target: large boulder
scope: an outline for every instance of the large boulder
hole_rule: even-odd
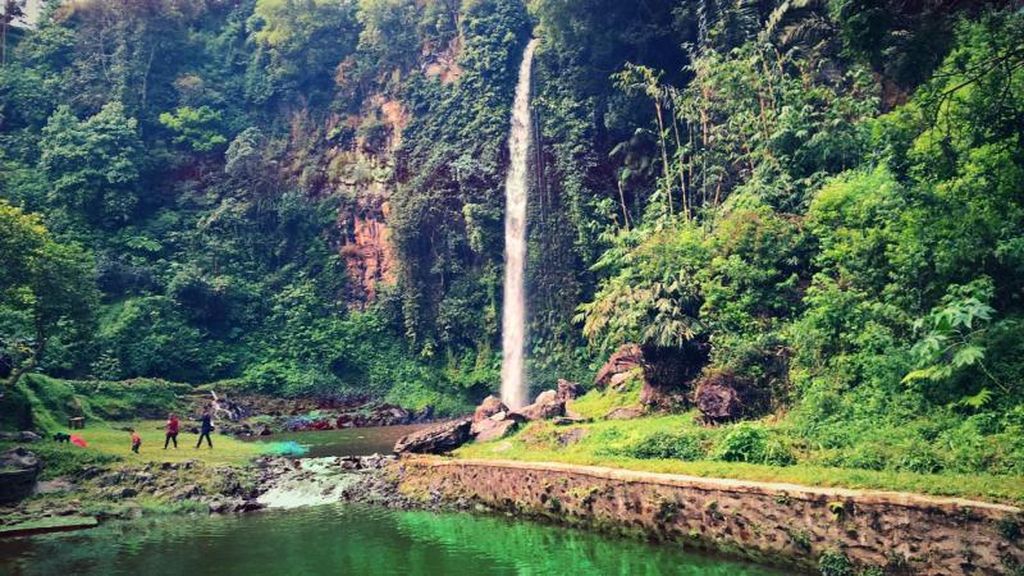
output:
[[[744,416],[747,411],[751,387],[747,381],[734,375],[730,372],[714,372],[702,378],[698,383],[694,392],[694,402],[699,410],[704,421],[710,424],[717,424],[736,420]]]
[[[548,420],[565,415],[565,408],[566,402],[559,399],[556,391],[552,390],[548,390],[540,394],[534,403],[519,410],[517,414],[530,421],[541,420]]]
[[[482,403],[476,408],[473,417],[473,423],[482,421],[502,412],[508,413],[509,409],[498,397],[491,395],[484,399]]]
[[[471,428],[471,434],[478,442],[484,442],[504,437],[509,435],[517,429],[519,425],[527,421],[526,418],[519,414],[506,411],[502,411],[481,420],[473,422]]]
[[[22,431],[18,432],[4,432],[0,433],[0,440],[25,443],[30,443],[42,440],[42,437],[37,433],[30,431]]]
[[[515,431],[519,424],[518,420],[514,418],[504,418],[500,420],[487,419],[473,425],[475,430],[474,434],[476,442],[487,442],[504,438],[510,435]]]
[[[619,383],[626,378],[626,374],[639,367],[644,367],[644,356],[640,346],[633,344],[625,344],[613,353],[605,364],[599,371],[595,379],[595,386],[600,389]],[[618,381],[613,383],[613,378]]]
[[[400,439],[396,444],[394,449],[396,453],[443,454],[450,452],[463,445],[471,439],[472,418],[465,418],[458,420],[447,422],[428,428],[414,432]]]
[[[38,476],[42,467],[40,460],[31,452],[18,446],[0,454],[0,503],[10,503],[19,501],[31,495],[35,489]]]
[[[709,347],[702,341],[691,341],[678,348],[672,347],[640,346],[633,344],[624,345],[614,352],[595,378],[595,386],[600,389],[608,387],[618,390],[625,390],[629,384],[640,380],[640,404],[649,409],[672,410],[684,407],[693,382],[707,364]]]

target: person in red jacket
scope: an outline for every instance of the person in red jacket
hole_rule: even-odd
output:
[[[138,454],[142,441],[141,437],[136,430],[132,429],[131,432],[131,448],[132,452]]]
[[[180,427],[180,423],[178,417],[172,413],[169,418],[166,424],[166,432],[164,449],[167,450],[169,442],[173,442],[174,447],[176,450],[178,446],[177,439]]]

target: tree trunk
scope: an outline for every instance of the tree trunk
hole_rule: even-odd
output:
[[[6,382],[5,388],[9,389],[14,387],[20,381],[21,377],[35,368],[43,354],[46,344],[46,340],[41,328],[37,325],[37,344],[31,355],[24,363],[13,370]]]
[[[679,175],[681,187],[681,193],[682,209],[685,217],[688,221],[691,216],[690,204],[687,193],[684,164],[680,156],[679,167]],[[680,133],[678,125],[679,118],[674,107],[673,110],[673,127],[677,149],[681,149],[682,145]]]
[[[655,98],[655,104],[656,114],[659,130],[659,141],[661,149],[665,182],[667,187],[666,196],[668,211],[670,215],[674,213],[671,190],[671,176],[667,153],[667,148],[664,121],[661,103]]]
[[[623,213],[625,230],[626,228],[627,232],[630,228],[630,224],[627,207],[624,196],[623,184],[620,178],[617,182],[620,199],[621,208]]]

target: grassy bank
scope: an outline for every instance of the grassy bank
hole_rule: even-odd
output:
[[[184,408],[187,395],[193,391],[192,386],[155,379],[139,379],[116,382],[106,381],[76,381],[56,379],[37,374],[24,376],[13,390],[7,390],[0,402],[0,430],[38,430],[51,433],[66,430],[69,417],[82,416],[89,422],[125,421],[165,417],[170,410],[179,412]]]
[[[163,421],[147,420],[133,422],[104,422],[92,424],[85,429],[73,431],[86,441],[88,446],[84,448],[71,444],[59,444],[48,439],[26,446],[42,459],[45,464],[42,475],[43,479],[51,479],[76,472],[88,466],[117,467],[169,462],[174,463],[192,460],[211,465],[243,466],[262,452],[264,446],[222,435],[213,434],[214,450],[205,446],[195,449],[196,434],[183,433],[179,435],[179,449],[163,449],[164,434]],[[139,455],[130,451],[130,434],[121,428],[136,428],[143,440]],[[12,447],[14,443],[0,443],[0,451]]]
[[[89,444],[84,448],[69,444],[59,444],[49,439],[31,445],[31,450],[39,455],[45,463],[43,478],[53,478],[73,473],[87,466],[131,466],[141,464],[195,460],[212,465],[242,466],[260,453],[260,445],[239,441],[232,437],[215,434],[213,438],[215,449],[195,449],[196,435],[183,432],[179,435],[179,449],[163,450],[164,432],[164,415],[172,411],[182,413],[192,386],[145,379],[120,382],[59,380],[39,375],[29,375],[5,395],[0,406],[0,430],[34,429],[50,435],[56,432],[74,432]],[[143,440],[139,455],[130,452],[130,428],[137,429]],[[87,424],[84,430],[68,430],[67,419],[73,416],[85,416]]]
[[[804,464],[782,466],[705,460],[689,461],[665,458],[645,459],[608,454],[603,447],[603,439],[611,429],[626,434],[640,429],[663,424],[672,418],[651,418],[630,421],[606,422],[558,428],[546,423],[533,423],[513,438],[463,447],[455,453],[458,457],[500,459],[602,466],[644,471],[757,481],[792,483],[811,486],[887,490],[976,499],[1020,505],[1024,504],[1024,478],[1007,476],[946,474],[925,474],[836,468]],[[580,429],[587,435],[580,442],[563,447],[556,438],[570,434],[577,434]]]
[[[200,460],[209,464],[242,465],[261,453],[261,446],[255,443],[241,441],[229,436],[214,434],[212,438],[214,445],[213,449],[208,448],[205,442],[200,449],[194,448],[198,435],[182,432],[178,438],[179,448],[174,449],[172,444],[167,450],[163,450],[164,436],[164,421],[145,420],[130,422],[102,423],[76,432],[89,444],[87,449],[104,456],[118,457],[130,464],[154,462],[180,462],[188,460]],[[135,428],[143,439],[139,454],[132,453],[130,449],[130,434],[123,428]],[[77,447],[72,447],[67,450],[77,449],[84,450]]]
[[[617,394],[593,392],[570,404],[569,410],[592,421],[572,426],[556,426],[547,422],[532,422],[511,438],[488,443],[467,445],[456,452],[458,457],[559,462],[582,465],[596,465],[646,471],[758,481],[792,483],[813,486],[887,490],[976,499],[1024,505],[1024,478],[1015,474],[994,474],[987,471],[930,473],[904,469],[874,469],[830,464],[835,458],[835,450],[801,441],[786,419],[773,418],[716,427],[706,427],[698,424],[695,413],[649,416],[631,420],[602,420],[601,416],[616,408],[634,406],[637,400],[635,389]],[[897,467],[919,456],[912,447],[897,446],[888,462]]]

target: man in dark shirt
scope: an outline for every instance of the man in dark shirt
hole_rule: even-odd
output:
[[[212,449],[212,443],[210,435],[211,431],[213,430],[212,419],[209,408],[205,408],[202,415],[200,433],[196,446],[197,450],[200,446],[204,437],[206,438],[209,448]]]

